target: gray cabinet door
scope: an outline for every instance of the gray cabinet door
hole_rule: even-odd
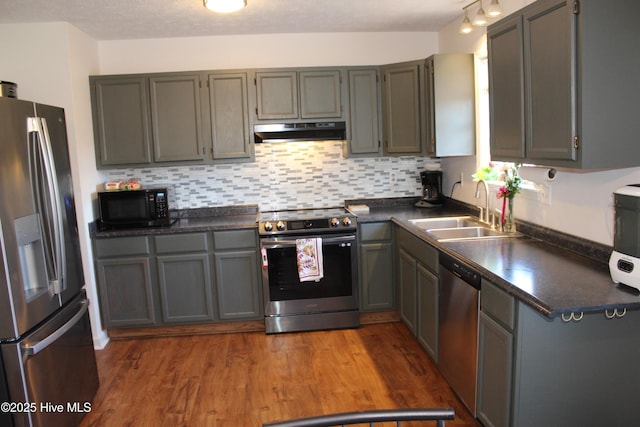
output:
[[[425,85],[426,93],[425,114],[426,154],[435,157],[466,156],[475,154],[475,83],[474,60],[472,54],[438,54],[430,57],[426,60],[425,73]]]
[[[388,310],[394,308],[393,267],[392,263],[393,245],[390,243],[364,243],[360,245],[361,271],[362,297],[360,311]]]
[[[198,74],[176,75],[150,77],[151,111],[155,162],[169,162],[195,160],[203,160],[205,155],[203,144],[201,120],[202,115],[200,103],[200,82]]]
[[[527,134],[526,157],[531,160],[557,159],[564,160],[576,160],[576,150],[574,146],[574,137],[577,133],[575,117],[576,96],[576,61],[575,42],[573,38],[576,16],[572,11],[574,3],[564,0],[547,0],[538,2],[526,11],[523,17],[524,47],[526,92]]]
[[[399,303],[400,309],[400,316],[403,321],[411,331],[415,334],[417,330],[416,324],[417,316],[417,304],[416,300],[417,284],[417,261],[408,253],[401,248],[399,249],[398,264],[399,289],[400,299]]]
[[[146,77],[92,77],[90,81],[93,118],[97,163],[98,167],[109,167],[132,164],[147,164],[151,162],[151,142],[149,108],[149,97]]]
[[[163,255],[157,257],[158,282],[163,320],[166,324],[193,322],[205,322],[214,320],[214,314],[212,294],[211,268],[208,253],[191,253],[189,254]]]
[[[378,69],[359,69],[348,71],[349,86],[350,132],[350,138],[348,142],[347,156],[368,155],[381,155],[379,108],[380,103]]]
[[[502,20],[490,28],[487,33],[487,42],[489,62],[490,134],[490,147],[492,158],[497,160],[520,161],[525,158],[524,66],[522,18],[519,14]]]
[[[417,304],[419,309],[417,315],[417,336],[418,340],[434,361],[437,361],[438,350],[437,346],[438,342],[438,295],[439,281],[437,276],[431,273],[423,264],[417,263]]]
[[[281,72],[256,72],[257,99],[257,119],[295,119],[299,117],[298,100],[298,90],[297,73],[294,71],[285,71]]]
[[[340,118],[342,114],[341,81],[339,70],[323,70],[321,71],[300,71],[299,76],[300,80],[299,84],[300,100],[300,117],[303,119],[326,118]]]
[[[384,146],[385,154],[397,155],[420,154],[423,150],[423,140],[422,133],[423,123],[422,110],[423,94],[421,79],[423,65],[419,63],[411,63],[383,67],[383,86],[382,90],[383,110]]]
[[[212,156],[214,160],[223,159],[231,159],[250,158],[251,154],[248,103],[247,82],[247,73],[216,73],[208,75],[208,88],[210,112],[210,128],[212,143]]]
[[[100,259],[96,261],[96,265],[100,298],[100,304],[103,320],[106,327],[148,326],[156,324],[152,290],[152,278],[149,257],[127,257],[121,258]]]
[[[483,312],[481,312],[479,318],[478,357],[478,381],[477,416],[486,427],[507,427],[511,425],[511,408],[513,364],[513,335]]]
[[[214,255],[215,260],[216,282],[219,317],[223,320],[257,319],[262,316],[260,290],[258,279],[258,257],[255,249],[247,250],[225,251],[216,251]]]

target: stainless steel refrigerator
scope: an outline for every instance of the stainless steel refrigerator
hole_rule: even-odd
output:
[[[0,397],[4,403],[0,415],[0,425],[29,426],[75,426],[89,410],[99,384],[88,313],[88,302],[83,287],[83,276],[71,179],[64,109],[5,97],[0,97],[0,356]]]

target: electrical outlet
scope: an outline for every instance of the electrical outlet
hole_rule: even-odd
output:
[[[396,181],[396,173],[394,172],[390,172],[389,176],[389,180],[391,183],[395,183]]]
[[[461,171],[459,179],[461,187],[463,184],[463,175],[464,175]]]

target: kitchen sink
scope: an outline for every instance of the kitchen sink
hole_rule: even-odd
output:
[[[426,230],[430,235],[440,241],[466,240],[477,239],[496,238],[509,237],[512,235],[503,233],[502,232],[485,227],[479,226],[469,227],[447,228]]]
[[[478,222],[469,216],[460,216],[458,217],[427,218],[409,220],[410,223],[425,230],[444,229],[478,226]]]
[[[408,220],[410,223],[426,232],[432,237],[439,241],[456,241],[500,238],[513,237],[518,234],[507,234],[484,225],[474,218],[470,216],[456,216],[454,217],[426,218]]]

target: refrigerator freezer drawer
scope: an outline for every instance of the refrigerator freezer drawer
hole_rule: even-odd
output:
[[[51,318],[31,333],[18,342],[2,344],[2,353],[11,401],[29,403],[33,409],[21,414],[14,414],[14,421],[17,426],[49,427],[78,425],[85,413],[89,411],[99,384],[87,308],[88,300],[83,292]]]

